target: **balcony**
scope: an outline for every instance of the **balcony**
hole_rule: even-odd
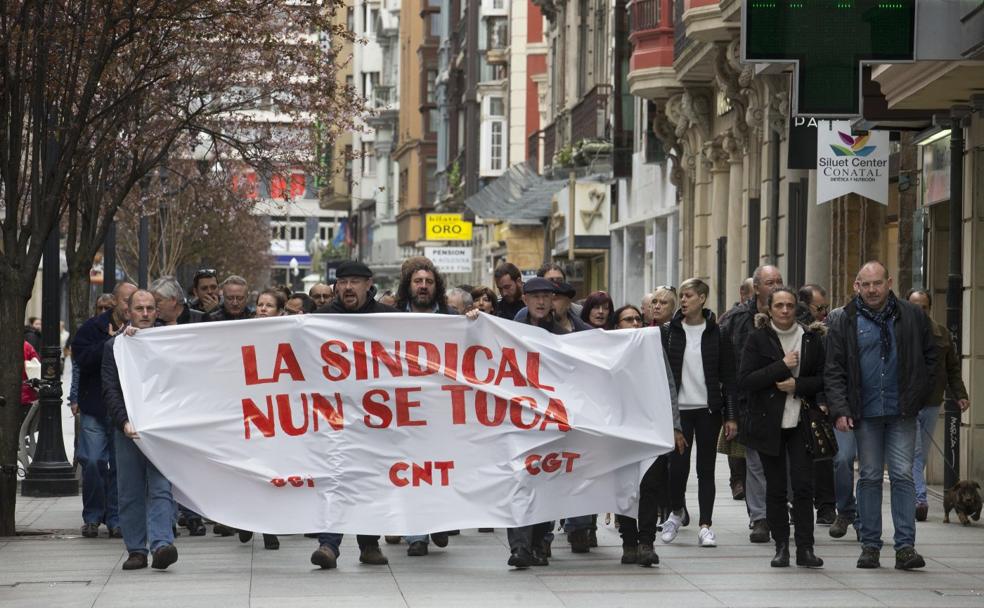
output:
[[[606,126],[612,88],[611,84],[596,85],[572,108],[570,117],[571,131],[570,143],[575,144],[583,140],[600,139],[609,139]]]
[[[553,165],[553,160],[556,150],[556,123],[554,122],[542,130],[543,136],[543,167],[545,168]]]
[[[740,23],[725,21],[722,16],[719,0],[678,0],[677,4],[686,6],[682,16],[682,23],[686,30],[687,37],[703,42],[711,43],[720,41],[729,42],[740,29]]]
[[[672,4],[669,0],[632,0],[628,6],[630,18],[630,41],[633,47],[629,65],[628,81],[630,92],[634,95],[650,99],[664,99],[680,88],[673,66],[674,54],[674,34]]]
[[[504,18],[493,18],[487,20],[487,28],[486,59],[489,64],[498,65],[503,65],[508,63],[509,57],[508,50],[510,42],[509,37],[509,27],[508,19]]]
[[[388,108],[395,103],[396,97],[396,90],[394,86],[390,85],[377,85],[373,90],[373,103],[375,108],[382,109]]]

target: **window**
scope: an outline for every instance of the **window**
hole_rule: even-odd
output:
[[[436,104],[436,81],[438,72],[434,69],[428,69],[426,75],[427,79],[426,84],[426,102],[429,104]]]
[[[505,0],[493,0],[493,9],[500,10],[504,9],[505,7]]]
[[[333,240],[334,236],[334,230],[333,226],[325,224],[319,224],[319,238],[321,241],[328,242]]]
[[[503,167],[503,129],[504,125],[502,121],[495,121],[491,123],[491,138],[490,161],[490,168],[494,171],[501,171]]]
[[[441,13],[430,13],[427,15],[428,27],[428,35],[434,37],[440,37],[442,32]]]
[[[302,225],[291,224],[290,229],[290,240],[298,240],[302,241],[305,240],[305,227]]]
[[[489,116],[505,116],[504,103],[502,97],[489,97]]]
[[[365,176],[374,176],[376,172],[376,160],[373,143],[369,142],[362,142],[362,174]]]
[[[379,82],[379,72],[364,72],[362,75],[362,95],[369,100],[374,100],[374,92]]]
[[[349,31],[355,31],[354,15],[354,11],[353,7],[349,6],[346,10],[346,26]]]
[[[369,6],[368,2],[363,2],[361,9],[362,23],[363,33],[368,37],[374,36],[375,23],[377,16],[377,10]]]

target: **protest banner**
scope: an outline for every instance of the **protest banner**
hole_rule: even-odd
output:
[[[639,481],[655,457],[673,446],[672,413],[658,327],[627,331],[591,331],[557,337],[538,328],[483,315],[473,322],[463,317],[401,313],[374,315],[308,315],[155,328],[115,340],[115,353],[129,416],[139,435],[136,444],[173,484],[179,501],[203,515],[237,528],[279,534],[325,531],[372,534],[420,534],[450,529],[518,526],[569,516],[603,512],[637,514]]]

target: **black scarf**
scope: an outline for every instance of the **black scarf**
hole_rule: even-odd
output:
[[[891,345],[891,332],[894,330],[893,323],[898,313],[896,296],[891,292],[889,292],[888,298],[883,308],[879,311],[872,310],[863,300],[859,294],[855,298],[855,304],[860,314],[861,314],[870,321],[878,325],[880,329],[881,355],[882,360],[885,361],[890,357]]]

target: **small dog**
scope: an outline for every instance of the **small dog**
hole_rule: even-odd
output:
[[[977,522],[980,518],[982,509],[982,500],[980,492],[981,486],[976,482],[964,480],[958,482],[950,489],[945,492],[944,499],[944,507],[945,513],[943,523],[949,523],[949,514],[951,510],[955,511],[962,525],[970,525],[970,518]]]

